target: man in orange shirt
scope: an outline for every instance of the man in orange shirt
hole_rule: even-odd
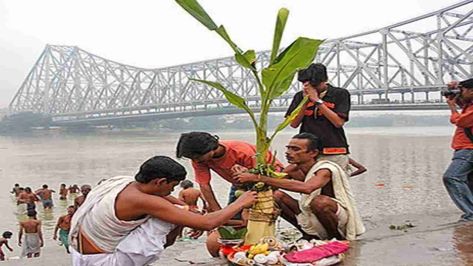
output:
[[[451,162],[443,177],[444,184],[450,196],[458,208],[465,213],[461,216],[461,221],[473,221],[473,193],[471,189],[468,185],[468,175],[473,172],[473,137],[472,133],[473,121],[473,79],[469,79],[458,83],[454,81],[449,84],[450,91],[444,93],[451,111],[450,122],[457,126],[452,142],[452,147],[455,151]],[[461,114],[457,110],[457,105],[462,108]],[[460,92],[454,92],[456,88]]]
[[[210,170],[212,170],[230,183],[235,184],[232,174],[232,167],[236,165],[240,165],[250,169],[256,167],[256,147],[246,142],[235,140],[219,140],[218,136],[214,136],[206,132],[190,132],[182,134],[178,142],[176,152],[176,157],[180,158],[184,157],[192,160],[192,165],[194,169],[195,179],[198,184],[203,195],[208,204],[208,211],[211,212],[222,209],[220,205],[217,201],[210,182],[211,178]],[[237,189],[232,185],[229,197],[229,202],[233,202],[235,198],[234,194]],[[267,161],[273,162],[273,155],[268,152]],[[283,165],[276,159],[276,166],[282,170]]]

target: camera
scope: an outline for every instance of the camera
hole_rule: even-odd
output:
[[[456,97],[461,94],[461,90],[457,87],[455,88],[442,90],[441,93],[442,96],[447,97]]]

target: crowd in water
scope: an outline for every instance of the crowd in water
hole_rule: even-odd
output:
[[[46,183],[41,188],[34,190],[30,187],[22,187],[16,183],[10,193],[15,197],[19,215],[27,215],[28,219],[19,221],[18,241],[18,245],[21,249],[21,257],[25,257],[30,258],[35,257],[39,257],[41,253],[41,249],[44,245],[44,237],[42,227],[42,222],[37,217],[37,213],[36,209],[38,204],[42,204],[45,211],[50,211],[54,207],[53,194],[58,193],[60,201],[66,201],[69,199],[73,200],[73,205],[68,206],[65,214],[58,217],[54,230],[52,238],[59,241],[65,248],[66,252],[69,253],[69,244],[68,239],[71,221],[75,211],[85,200],[88,194],[91,190],[91,186],[86,184],[80,187],[76,184],[71,185],[67,188],[66,184],[61,184],[58,192],[50,188]],[[4,249],[4,245],[11,253],[13,251],[12,244],[8,243],[14,234],[12,231],[4,231],[0,240],[0,260],[6,260]]]

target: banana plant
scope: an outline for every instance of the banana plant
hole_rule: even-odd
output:
[[[286,8],[281,8],[277,15],[276,23],[269,65],[261,71],[261,77],[256,67],[256,54],[254,50],[242,51],[232,40],[223,25],[218,26],[196,0],[176,0],[176,2],[190,14],[211,31],[214,31],[227,42],[235,54],[235,59],[238,64],[251,71],[257,83],[261,99],[261,109],[258,123],[255,114],[247,105],[245,99],[227,89],[220,83],[211,81],[192,79],[220,90],[228,101],[235,106],[246,111],[249,115],[256,131],[257,160],[258,164],[266,164],[266,158],[267,152],[276,134],[288,126],[300,110],[307,99],[300,104],[284,121],[277,126],[273,134],[268,139],[267,134],[267,119],[272,101],[285,93],[289,88],[297,71],[308,66],[314,59],[319,47],[323,40],[312,39],[303,37],[299,37],[291,44],[281,52],[279,53],[282,37],[289,13]]]
[[[289,14],[289,10],[283,7],[278,11],[269,63],[270,64],[260,71],[256,67],[256,54],[254,50],[248,50],[244,51],[237,46],[230,37],[223,25],[218,26],[203,8],[196,0],[176,0],[176,2],[192,16],[208,29],[217,33],[230,47],[234,53],[235,61],[242,67],[251,71],[258,86],[261,106],[258,121],[253,111],[247,104],[244,98],[231,91],[218,82],[196,79],[190,79],[210,86],[222,92],[225,98],[232,104],[248,113],[256,131],[256,147],[257,151],[256,156],[257,166],[254,170],[261,174],[275,177],[274,167],[268,162],[266,157],[271,144],[277,133],[281,131],[291,123],[308,99],[305,97],[295,110],[278,125],[269,138],[268,135],[267,120],[271,104],[275,99],[281,96],[288,91],[296,73],[300,69],[305,68],[314,61],[317,51],[323,40],[312,39],[304,37],[299,37],[284,49],[280,52],[280,47],[284,30]]]

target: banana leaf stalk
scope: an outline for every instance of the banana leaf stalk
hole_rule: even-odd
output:
[[[269,65],[259,71],[256,67],[256,54],[254,50],[242,51],[232,40],[223,25],[218,26],[196,0],[175,0],[179,5],[208,29],[217,33],[230,47],[234,51],[235,60],[241,67],[251,72],[257,84],[261,103],[260,114],[258,122],[253,111],[246,103],[245,99],[226,88],[221,84],[217,82],[190,78],[190,80],[218,89],[228,101],[235,106],[247,112],[254,126],[256,134],[256,165],[255,171],[260,174],[277,178],[277,173],[269,171],[275,168],[267,160],[268,151],[275,136],[291,123],[307,100],[306,96],[296,109],[279,124],[272,135],[268,138],[268,115],[273,100],[281,96],[288,91],[296,73],[300,69],[305,68],[314,61],[318,48],[323,41],[321,40],[299,37],[280,53],[280,46],[289,11],[282,7],[277,15]],[[250,218],[246,240],[248,244],[256,243],[259,239],[258,237],[274,235],[274,203],[271,190],[266,186],[262,191],[258,193],[259,200],[250,211],[254,214]],[[265,221],[261,220],[255,217],[267,216]]]

